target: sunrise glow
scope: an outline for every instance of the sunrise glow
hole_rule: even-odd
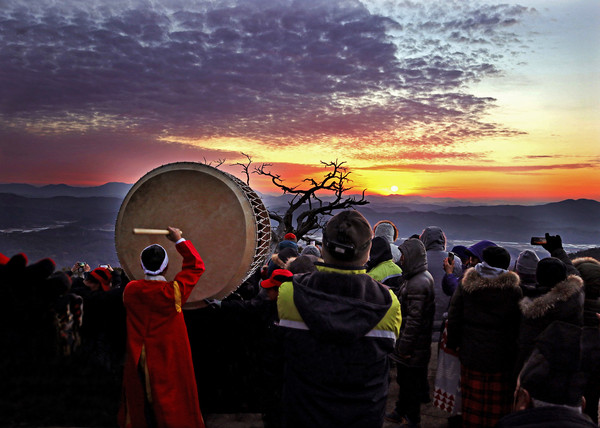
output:
[[[180,161],[207,162],[242,178],[242,165],[250,157],[254,166],[265,163],[292,186],[327,172],[320,162],[343,161],[350,172],[352,191],[384,195],[414,195],[495,201],[553,201],[570,198],[600,199],[600,52],[595,45],[600,38],[600,3],[595,0],[528,0],[517,3],[487,1],[435,1],[391,3],[379,1],[283,2],[272,4],[238,1],[228,2],[106,1],[101,9],[85,2],[8,0],[0,11],[0,60],[3,65],[0,77],[0,182],[43,184],[99,185],[108,182],[133,182],[158,165]],[[252,174],[250,184],[260,192],[277,192],[269,180]]]

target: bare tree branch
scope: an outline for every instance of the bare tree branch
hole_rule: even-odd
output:
[[[245,164],[239,162],[231,165],[234,166],[239,166],[242,168],[242,172],[245,174],[246,178],[246,183],[249,187],[250,183],[250,173],[249,169],[252,163],[252,159],[251,158],[248,154],[241,152],[241,154],[245,156],[247,159],[247,163]]]
[[[215,164],[214,166],[212,161],[210,162],[204,157],[203,156],[203,161],[202,163],[208,166],[211,166],[215,168],[219,168],[222,164],[226,162],[226,160],[225,158],[221,159],[217,159],[215,162]]]

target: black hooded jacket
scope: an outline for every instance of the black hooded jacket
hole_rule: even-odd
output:
[[[401,324],[400,306],[393,292],[367,275],[364,268],[345,269],[318,263],[316,272],[294,276],[293,282],[281,284],[278,305],[285,360],[283,403],[284,427],[382,427],[389,382],[389,365],[388,356],[392,351]]]
[[[427,258],[424,244],[419,239],[409,239],[399,246],[403,256],[402,263],[403,274],[401,280],[398,296],[401,303],[403,318],[400,337],[396,344],[392,358],[399,363],[412,367],[427,367],[431,354],[431,337],[435,310],[434,289],[434,281],[427,269]]]

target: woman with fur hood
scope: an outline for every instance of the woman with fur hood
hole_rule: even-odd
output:
[[[587,381],[584,392],[587,404],[584,411],[591,418],[594,423],[598,424],[598,402],[600,398],[600,334],[599,330],[600,320],[597,315],[600,311],[600,262],[593,258],[589,257],[574,259],[573,263],[582,277],[585,297],[583,308],[583,322],[584,326],[582,339],[585,358],[583,365],[583,369],[587,377]]]
[[[584,326],[598,328],[600,323],[595,313],[600,313],[600,261],[590,257],[585,257],[573,260],[574,265],[583,280],[585,297],[584,304]]]
[[[491,246],[483,251],[483,262],[467,270],[451,301],[448,322],[447,347],[458,352],[461,365],[462,414],[464,427],[494,427],[499,419],[510,412],[514,388],[513,368],[517,350],[517,340],[520,316],[518,303],[522,296],[518,275],[507,270],[510,264],[510,255],[503,247]]]
[[[535,294],[523,298],[519,305],[522,314],[522,318],[519,336],[519,350],[516,368],[516,373],[518,373],[534,347],[536,337],[540,334],[554,321],[561,321],[583,327],[583,310],[584,296],[582,279],[576,275],[568,275],[567,265],[555,257],[548,257],[539,261],[536,271],[537,286],[536,284]]]

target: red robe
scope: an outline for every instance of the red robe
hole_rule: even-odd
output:
[[[205,427],[200,410],[191,351],[181,306],[186,302],[193,288],[205,270],[204,262],[192,244],[187,240],[176,245],[176,249],[183,257],[182,271],[178,273],[172,282],[162,281],[138,280],[130,282],[125,288],[123,298],[127,316],[127,353],[124,367],[123,388],[123,401],[119,414],[119,426],[128,428],[147,427],[144,411],[145,393],[152,405],[158,427]],[[145,381],[140,375],[140,370],[145,372]]]

